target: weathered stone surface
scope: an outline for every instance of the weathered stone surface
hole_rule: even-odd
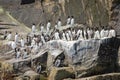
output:
[[[120,67],[120,48],[119,46],[118,58],[118,63]],[[120,70],[119,69],[119,71],[120,71]]]
[[[5,5],[3,6],[7,5],[10,6],[15,6],[17,5],[15,4],[20,5],[21,1],[22,0],[13,0],[15,1],[11,0],[6,0],[8,1],[4,0],[0,0],[0,5]]]
[[[107,39],[97,40],[86,40],[82,41],[80,40],[76,41],[72,41],[66,42],[68,41],[57,40],[49,41],[45,46],[47,50],[49,50],[50,53],[46,53],[46,50],[42,55],[41,53],[42,51],[38,53],[39,54],[33,56],[32,59],[34,59],[35,62],[39,62],[44,65],[45,69],[43,70],[46,70],[46,67],[48,72],[49,73],[50,70],[50,73],[48,75],[52,77],[52,79],[50,78],[51,80],[56,77],[57,71],[59,74],[59,70],[63,72],[64,66],[62,69],[61,67],[56,69],[57,68],[53,68],[50,66],[54,64],[53,63],[58,56],[61,55],[61,51],[62,51],[65,57],[66,58],[61,59],[63,64],[68,64],[68,67],[70,67],[72,66],[73,71],[75,74],[76,78],[89,76],[98,74],[102,74],[112,72],[118,71],[119,66],[118,63],[118,51],[120,44],[120,40],[117,38],[105,38]],[[20,63],[26,61],[31,61],[31,58],[27,58],[29,59],[22,60],[18,60],[18,62],[14,59],[6,61],[7,62],[14,64],[12,63]],[[63,75],[65,76],[59,77],[63,79],[67,77],[68,78],[71,76]],[[55,70],[56,72],[54,73],[51,72],[55,72],[51,70]],[[60,51],[55,51],[53,50],[62,50]],[[59,79],[54,79],[57,80]],[[63,56],[59,56],[61,57]],[[49,68],[50,67],[52,68]],[[55,76],[52,76],[53,75]]]
[[[109,73],[111,74],[106,74],[93,76],[85,78],[73,79],[63,79],[66,80],[120,80],[120,73]]]
[[[115,27],[116,33],[117,31],[117,36],[120,37],[120,1],[118,0],[114,0],[113,3],[111,11],[112,9],[111,20],[109,23],[114,29]]]
[[[27,71],[22,75],[14,78],[14,80],[40,80],[40,75],[33,71]]]
[[[48,54],[47,63],[47,69],[50,70],[54,65],[54,63],[56,59],[59,55],[63,53],[63,50],[50,50]]]
[[[74,73],[73,68],[69,67],[55,68],[54,66],[51,70],[50,74],[48,78],[48,80],[62,80],[66,78],[71,78],[69,77],[73,78],[74,77]]]
[[[0,60],[0,70],[3,71],[7,72],[11,72],[15,69],[13,69],[13,65],[10,64],[5,62],[5,60]]]
[[[18,20],[23,23],[24,23],[28,26],[31,26],[32,23],[39,24],[42,22],[46,23],[49,19],[55,24],[59,17],[62,19],[63,24],[65,23],[67,16],[75,16],[76,21],[74,22],[84,23],[91,26],[107,25],[107,24],[109,20],[109,11],[111,7],[112,1],[112,0],[111,1],[93,0],[92,2],[88,0],[44,0],[42,4],[43,7],[41,7],[41,3],[37,0],[36,1],[34,4],[26,5],[20,5],[20,4],[22,0],[10,0],[6,1],[4,0],[0,0],[1,5],[10,12],[12,16],[13,16]],[[43,12],[44,9],[44,14]],[[103,6],[104,5],[106,6]],[[100,16],[102,17],[99,17]]]
[[[120,40],[116,38],[105,38],[107,39],[99,40],[94,40],[88,41],[90,40],[84,41],[74,41],[70,42],[60,41],[52,41],[50,42],[48,47],[52,50],[53,48],[56,49],[63,49],[64,51],[65,57],[66,57],[68,58],[64,58],[68,61],[68,64],[70,64],[74,66],[75,68],[76,73],[77,71],[77,77],[81,77],[93,75],[98,74],[108,73],[110,72],[117,71],[118,67],[118,51],[120,44]]]
[[[33,71],[28,71],[24,73],[24,76],[30,77],[31,80],[35,80],[40,79],[40,75]]]
[[[117,61],[118,57],[118,51],[120,44],[119,40],[120,42],[120,40],[115,38],[110,38],[112,39],[107,39],[103,40],[103,41],[100,46],[96,60],[97,61],[92,61],[94,62],[90,65],[95,65],[91,67],[89,65],[89,69],[87,69],[84,71],[82,72],[84,73],[79,73],[80,71],[82,70],[78,71],[78,73],[79,74],[81,74],[77,76],[79,77],[83,77],[92,75],[99,74],[107,73],[117,71],[119,69],[118,66],[118,59]]]

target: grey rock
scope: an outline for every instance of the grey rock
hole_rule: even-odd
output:
[[[76,41],[70,42],[60,41],[62,40],[58,41],[52,41],[48,44],[51,49],[53,48],[62,49],[64,50],[65,58],[64,62],[65,61],[68,61],[68,64],[73,66],[75,69],[73,70],[75,70],[77,74],[75,75],[78,77],[90,76],[91,75],[107,73],[117,71],[118,69],[118,52],[120,44],[120,40],[117,38],[105,38],[107,39],[100,40],[96,40]]]

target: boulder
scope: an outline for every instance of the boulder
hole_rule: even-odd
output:
[[[74,77],[74,73],[73,68],[69,67],[65,67],[59,68],[53,67],[50,72],[50,74],[48,78],[48,80],[63,80],[63,79],[71,77],[72,79]]]
[[[66,42],[68,41],[56,40],[48,42],[47,48],[48,46],[49,50],[57,49],[61,49],[64,50],[65,57],[65,61],[69,63],[68,64],[73,66],[76,73],[76,76],[79,77],[89,76],[97,74],[109,73],[110,72],[117,71],[118,69],[118,51],[120,43],[120,40],[117,38],[104,38],[106,39],[97,40],[91,39],[93,40],[84,40],[72,41]]]
[[[94,75],[99,74],[103,74],[113,72],[115,72],[119,70],[118,59],[118,52],[120,44],[120,40],[117,38],[106,38],[108,39],[103,39],[100,44],[97,55],[96,57],[94,56],[89,60],[92,60],[92,64],[87,68],[86,66],[87,69],[83,72],[82,72],[83,74],[80,73],[81,74],[77,77],[82,77]],[[91,59],[93,58],[96,58],[95,60]],[[78,71],[78,75],[79,73],[80,71]]]
[[[37,73],[33,71],[26,71],[23,76],[25,77],[25,76],[30,78],[32,80],[39,80],[40,79],[40,75]]]

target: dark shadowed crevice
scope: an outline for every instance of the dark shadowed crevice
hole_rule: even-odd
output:
[[[116,9],[116,5],[117,7],[120,3],[120,0],[114,0],[112,3],[111,12],[115,7]]]
[[[21,5],[34,3],[36,1],[34,0],[21,0]]]

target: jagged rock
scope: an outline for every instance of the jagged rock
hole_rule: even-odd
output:
[[[70,78],[68,77],[74,78],[75,77],[74,73],[73,68],[69,67],[65,67],[59,68],[53,67],[51,70],[50,74],[48,78],[48,80],[62,80],[66,78]]]

